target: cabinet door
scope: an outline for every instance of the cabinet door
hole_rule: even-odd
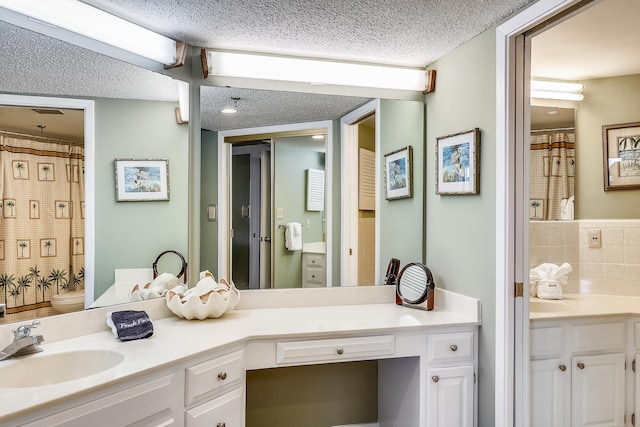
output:
[[[240,387],[224,394],[217,398],[213,399],[187,411],[185,415],[186,427],[244,427],[244,388]]]
[[[462,367],[438,368],[432,368],[427,371],[427,427],[472,427],[474,423],[474,366],[460,366]]]
[[[575,356],[572,360],[572,426],[606,427],[624,426],[625,386],[624,379],[625,361],[623,352],[599,355],[587,356]]]
[[[530,399],[531,427],[564,427],[569,425],[570,419],[570,407],[571,401],[570,397],[571,383],[570,372],[563,359],[559,358],[530,361]]]

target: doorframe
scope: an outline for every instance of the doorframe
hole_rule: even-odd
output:
[[[94,300],[95,264],[95,247],[96,243],[95,236],[95,104],[94,100],[33,96],[0,94],[0,104],[14,106],[51,108],[76,109],[84,111],[84,163],[85,171],[84,175],[85,183],[85,245],[84,249],[85,289],[85,308],[90,307]]]
[[[528,283],[524,273],[529,261],[523,258],[529,253],[525,245],[528,240],[528,229],[523,225],[528,224],[522,198],[523,183],[527,179],[523,176],[523,167],[526,161],[523,148],[527,137],[525,133],[528,120],[523,113],[530,97],[527,92],[529,85],[525,78],[530,74],[524,69],[525,48],[522,35],[527,31],[579,2],[578,0],[540,0],[496,28],[496,274],[495,389],[495,426],[529,426],[529,407],[528,376],[529,364],[528,343],[529,311],[525,303],[529,298],[515,298],[515,283]]]
[[[343,197],[343,206],[341,214],[341,286],[353,285],[356,277],[357,280],[357,261],[359,255],[357,249],[354,255],[349,255],[347,248],[357,248],[358,238],[358,196],[357,192],[358,184],[358,168],[352,166],[358,162],[358,149],[357,132],[355,126],[362,119],[373,114],[376,116],[375,129],[375,163],[376,167],[375,188],[380,189],[380,119],[379,121],[380,99],[375,99],[354,110],[341,118],[341,174],[343,178],[341,184],[341,193]],[[377,190],[375,205],[376,212],[375,221],[375,259],[374,263],[375,273],[374,284],[380,284],[380,198]]]
[[[333,209],[333,173],[333,121],[321,121],[249,128],[219,131],[217,136],[218,146],[218,192],[219,196],[218,225],[218,277],[230,279],[230,266],[231,230],[230,226],[231,214],[231,195],[228,188],[231,168],[231,144],[225,143],[225,138],[254,135],[266,135],[286,132],[307,131],[321,128],[326,130],[325,144],[326,148],[325,168],[327,172],[325,176],[326,230],[326,248],[332,248],[333,242],[332,233],[333,221],[332,217]],[[332,251],[326,258],[326,278],[332,278]]]

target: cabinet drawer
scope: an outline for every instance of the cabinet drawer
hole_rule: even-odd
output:
[[[565,332],[565,328],[561,326],[552,327],[534,328],[530,330],[530,357],[560,357],[564,354]]]
[[[365,359],[394,354],[395,348],[395,337],[391,335],[381,336],[359,337],[338,339],[316,340],[276,343],[276,364],[281,365],[312,363]]]
[[[189,410],[185,414],[185,423],[186,427],[209,427],[214,426],[237,427],[244,427],[243,419],[244,407],[244,388],[240,387]]]
[[[437,363],[453,361],[458,362],[462,360],[473,361],[474,353],[474,339],[473,332],[461,332],[459,333],[453,333],[429,335],[427,339],[427,363]]]
[[[320,254],[306,254],[304,255],[305,261],[304,260],[305,266],[312,267],[316,266],[319,267],[324,267],[325,261],[325,256]]]
[[[607,350],[616,350],[625,348],[625,326],[623,322],[586,325],[577,325],[573,327],[573,351],[577,352]]]
[[[306,287],[320,286],[324,286],[324,267],[314,267],[306,266],[303,271],[303,281]]]
[[[244,370],[243,350],[241,350],[186,368],[185,404],[187,407],[203,396],[220,391],[225,386],[232,385],[243,378]]]

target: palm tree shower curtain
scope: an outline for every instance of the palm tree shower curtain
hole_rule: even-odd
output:
[[[532,131],[530,142],[530,200],[529,205],[530,219],[541,220],[573,220],[573,205],[575,170],[575,132],[571,130],[552,130],[543,132]]]
[[[58,140],[8,132],[0,132],[0,302],[7,303],[7,314],[50,307],[51,295],[84,288],[84,149],[82,143]]]

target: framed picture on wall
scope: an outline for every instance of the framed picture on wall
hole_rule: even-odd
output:
[[[613,190],[640,189],[640,122],[633,123],[603,125],[603,137],[604,163],[603,167],[604,175],[604,191]]]
[[[169,201],[169,182],[168,159],[156,160],[115,159],[116,197],[116,201]]]
[[[408,198],[413,196],[412,192],[413,188],[412,177],[412,147],[408,146],[401,149],[389,153],[384,156],[384,165],[385,179],[386,199],[391,200],[395,199]]]
[[[436,195],[456,195],[479,194],[480,174],[480,131],[477,127],[470,130],[436,138]]]

